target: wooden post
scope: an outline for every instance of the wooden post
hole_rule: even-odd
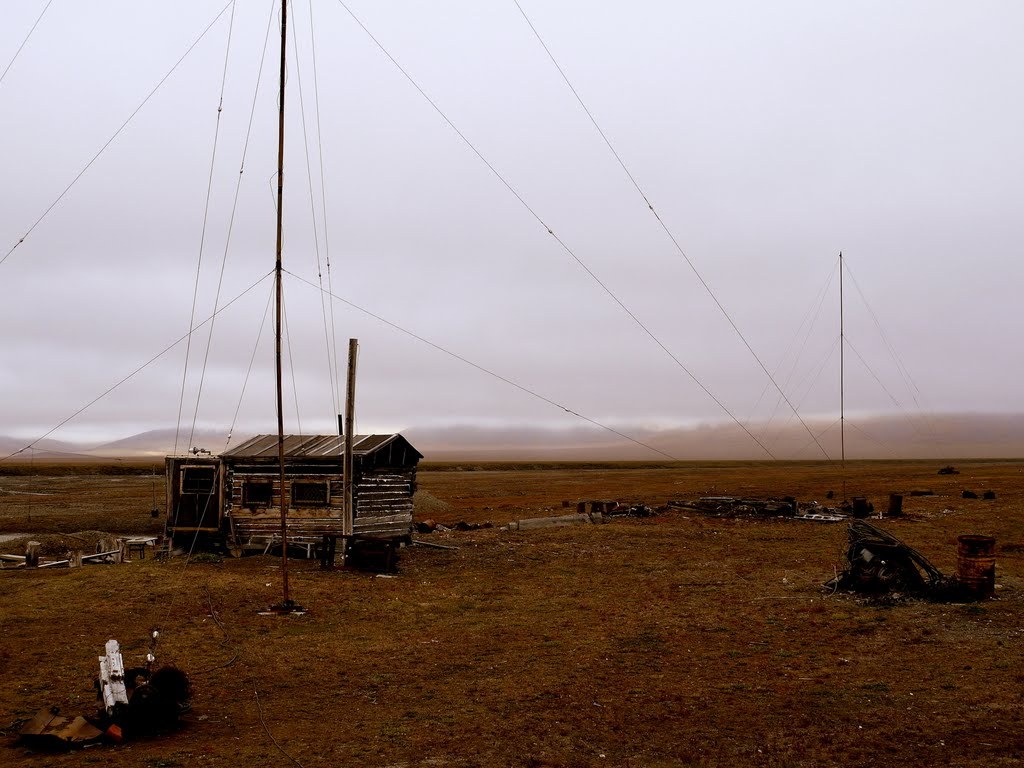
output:
[[[322,570],[330,570],[334,568],[336,552],[337,535],[324,534],[322,538],[321,549],[321,560],[320,565]]]
[[[345,413],[343,472],[344,491],[343,512],[343,530],[345,537],[352,537],[354,528],[354,512],[353,508],[354,492],[354,462],[352,453],[353,447],[356,369],[358,346],[358,339],[349,339],[349,345]]]
[[[287,35],[287,0],[282,0],[279,92],[276,233],[275,291],[275,355],[276,395],[280,504],[281,560],[283,597],[282,607],[288,611],[292,605],[290,595],[288,565],[288,532],[287,527],[288,491],[286,483],[283,414],[282,364],[283,292],[282,272],[283,228],[283,174],[285,139],[285,99]]]
[[[852,500],[853,504],[852,511],[853,517],[861,519],[867,518],[869,515],[868,503],[866,497],[854,497]]]
[[[26,546],[25,557],[25,566],[28,568],[34,568],[38,566],[39,560],[39,550],[41,546],[41,543],[36,541],[29,541]]]
[[[83,554],[83,550],[76,550],[71,553],[69,567],[81,567],[83,563],[82,560]]]
[[[902,510],[903,496],[892,492],[889,497],[889,503],[887,511],[887,517],[897,517],[903,514]]]
[[[839,298],[840,332],[839,340],[840,352],[840,431],[842,486],[843,500],[847,499],[845,455],[845,351],[843,273],[843,254],[839,252]],[[854,503],[855,517],[857,511],[856,498]]]

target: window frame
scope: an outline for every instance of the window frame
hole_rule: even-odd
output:
[[[181,469],[179,492],[184,495],[193,495],[197,496],[212,495],[216,492],[218,476],[217,467],[213,466],[191,465],[193,466],[183,466]],[[196,490],[188,488],[186,480],[189,475],[200,474],[210,473],[210,481],[208,489]]]
[[[331,497],[329,480],[309,479],[298,479],[290,481],[289,494],[289,505],[295,507],[301,507],[324,508],[330,506]],[[297,500],[295,490],[297,486],[319,487],[322,491],[323,496],[322,500],[311,501],[307,500]]]
[[[270,480],[259,480],[247,479],[243,482],[242,489],[242,506],[251,508],[254,507],[269,507],[273,505],[273,482]],[[249,497],[250,489],[257,487],[266,489],[266,500],[253,500]]]

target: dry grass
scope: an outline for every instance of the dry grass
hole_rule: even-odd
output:
[[[819,584],[832,574],[845,540],[844,527],[784,521],[717,520],[684,515],[513,534],[490,530],[432,538],[461,547],[456,553],[414,548],[404,553],[399,578],[381,579],[294,564],[293,593],[312,610],[305,618],[270,619],[255,613],[279,596],[279,564],[264,556],[201,565],[142,563],[67,571],[3,573],[0,589],[0,724],[13,721],[53,703],[75,712],[92,706],[91,678],[100,647],[109,635],[121,639],[131,660],[145,652],[145,633],[156,624],[165,632],[160,654],[193,674],[196,707],[184,732],[159,740],[42,759],[14,748],[1,753],[4,765],[285,765],[260,726],[252,687],[256,686],[274,736],[305,766],[589,766],[1017,765],[1024,761],[1022,642],[1024,506],[1017,462],[961,463],[961,476],[936,477],[937,463],[859,463],[850,469],[849,490],[881,500],[888,491],[931,486],[939,496],[906,499],[907,520],[885,526],[951,571],[957,533],[990,533],[999,539],[999,599],[977,606],[910,603],[886,607],[822,594]],[[420,488],[451,505],[450,519],[503,521],[560,509],[562,499],[607,498],[653,503],[708,492],[821,498],[828,487],[840,488],[834,469],[815,465],[723,465],[646,468],[425,471]],[[108,499],[106,526],[136,528],[144,486],[128,485],[125,500],[81,477],[84,513],[93,521],[102,511],[86,501],[96,493]],[[72,525],[77,501],[53,506],[52,525]],[[22,512],[1,498],[0,524],[15,531]],[[962,487],[997,490],[995,502],[960,500]],[[212,605],[228,636],[209,614]]]

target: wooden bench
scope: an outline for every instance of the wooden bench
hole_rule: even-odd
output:
[[[126,539],[124,543],[126,548],[126,553],[129,560],[132,559],[133,555],[137,554],[139,559],[145,559],[145,551],[147,547],[156,545],[157,537],[154,536],[150,537],[135,537]]]

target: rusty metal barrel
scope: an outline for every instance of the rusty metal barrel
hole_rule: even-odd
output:
[[[852,514],[854,518],[864,519],[869,517],[870,511],[868,504],[867,497],[857,497],[852,498]]]
[[[903,496],[900,494],[890,493],[888,507],[886,515],[888,517],[895,517],[902,516],[903,512]]]
[[[963,535],[958,537],[957,564],[957,579],[967,594],[978,599],[990,597],[994,594],[995,582],[995,545],[996,541],[993,537],[978,535]]]

